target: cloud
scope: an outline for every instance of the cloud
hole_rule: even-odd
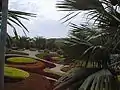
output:
[[[55,5],[57,0],[10,0],[9,5],[9,9],[16,10],[24,11],[27,12],[31,12],[37,14],[37,17],[35,18],[30,18],[30,21],[26,21],[22,20],[26,27],[29,29],[30,33],[28,35],[31,37],[38,36],[42,36],[47,38],[54,37],[66,37],[68,33],[69,28],[67,27],[63,24],[61,24],[59,20],[69,12],[58,12]],[[85,21],[80,17],[77,18],[77,19],[72,22],[80,22]],[[24,35],[24,34],[21,29],[16,26],[17,30],[20,35]],[[12,28],[8,27],[8,32],[12,35],[13,35],[12,30]]]

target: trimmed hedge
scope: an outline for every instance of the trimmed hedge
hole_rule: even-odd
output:
[[[22,64],[37,63],[35,62],[38,62],[34,59],[26,57],[10,57],[12,58],[8,58],[7,61],[9,63]]]
[[[4,77],[7,77],[13,79],[24,79],[28,77],[29,77],[29,73],[20,69],[18,69],[11,67],[6,67],[5,65],[4,70]]]

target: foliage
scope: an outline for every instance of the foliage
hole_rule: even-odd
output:
[[[4,67],[4,76],[7,77],[15,79],[24,79],[28,77],[29,77],[29,73],[25,71],[18,69],[10,67]]]
[[[50,38],[52,39],[47,39],[46,44],[46,48],[50,50],[54,50],[55,51],[54,49],[57,49],[57,47],[55,43],[56,39],[52,38],[54,39]]]
[[[40,50],[38,51],[42,50],[46,51],[47,50],[56,51],[61,48],[62,45],[63,47],[63,42],[60,41],[63,39],[56,39],[58,38],[54,39],[50,39],[52,38],[48,39],[41,37],[36,37],[32,38],[24,36],[20,37],[19,35],[16,39],[16,37],[9,37],[8,35],[9,39],[7,39],[7,45],[6,45],[8,48],[17,47],[20,49],[25,49],[23,48],[28,49],[33,50],[31,49]]]
[[[104,87],[105,89],[106,90],[112,90],[114,88],[115,90],[119,90],[118,87],[117,78],[107,69],[102,69],[102,70],[95,68],[97,69],[93,68],[78,68],[74,69],[68,72],[68,74],[63,77],[62,77],[58,80],[56,84],[56,88],[53,90],[62,90],[60,89],[65,90],[69,89],[72,90],[84,90],[82,89],[87,90],[103,90]]]
[[[23,57],[10,57],[12,58],[8,58],[7,61],[7,62],[12,63],[21,64],[22,63],[26,64],[30,63],[34,63],[37,62],[35,59]]]
[[[79,59],[81,59],[81,55],[83,52],[82,58],[86,54],[91,56],[86,59],[93,60],[93,62],[96,58],[97,63],[99,58],[96,56],[102,52],[109,52],[108,54],[113,53],[119,53],[118,44],[119,46],[119,36],[118,34],[120,30],[119,27],[119,10],[116,8],[119,8],[119,4],[114,4],[116,5],[115,8],[113,2],[104,0],[103,1],[95,0],[86,1],[86,3],[84,0],[78,1],[80,0],[65,0],[63,1],[62,1],[57,4],[58,8],[63,8],[64,10],[73,11],[75,11],[74,12],[67,15],[62,19],[64,19],[72,14],[77,11],[83,10],[87,10],[88,11],[87,14],[88,15],[87,18],[89,18],[89,22],[91,20],[93,20],[93,25],[96,25],[97,29],[98,28],[100,29],[93,30],[93,28],[91,29],[85,26],[81,27],[79,27],[75,24],[70,25],[72,28],[73,26],[72,34],[71,32],[72,37],[70,37],[69,43],[66,45],[72,46],[75,48],[77,44],[77,46],[79,46],[76,49],[78,48],[79,50],[80,50],[84,49],[82,53],[74,49],[71,50],[73,50],[77,51],[78,54],[74,54],[78,56],[78,55],[80,56]],[[79,49],[80,46],[81,48],[83,44],[83,46],[88,46],[87,49],[85,48]],[[71,19],[77,15],[75,15],[70,18],[67,18],[66,22],[67,21],[70,19]],[[106,63],[109,63],[109,59],[108,60],[107,58]],[[103,59],[101,62],[104,61]],[[103,47],[104,49],[104,50],[102,49]],[[101,57],[103,55],[102,53]],[[117,3],[119,3],[118,1]],[[103,64],[102,62],[101,64]],[[100,42],[97,42],[98,41]],[[71,49],[70,47],[69,48]],[[93,54],[90,54],[91,53]],[[76,58],[75,56],[74,57]]]
[[[82,10],[87,10],[88,12],[84,14],[87,14],[87,17],[85,17],[89,20],[88,22],[92,20],[93,25],[98,27],[99,28],[98,31],[101,31],[99,33],[94,36],[94,38],[95,38],[99,36],[102,40],[103,42],[102,46],[103,45],[109,48],[112,48],[112,51],[115,53],[119,51],[118,49],[117,51],[119,44],[119,34],[120,28],[119,30],[120,21],[119,23],[120,18],[119,7],[119,2],[116,1],[116,3],[118,3],[118,4],[115,4],[114,5],[112,0],[105,1],[107,0],[100,1],[98,0],[92,0],[88,1],[90,2],[86,1],[88,3],[83,3],[85,2],[84,0],[78,1],[80,0],[65,0],[62,2],[57,4],[58,6],[58,7],[66,9],[64,10],[69,9],[69,11],[73,10],[74,12],[70,14],[68,14],[65,18],[69,16],[75,12],[76,10],[78,11]],[[81,6],[81,4],[84,5],[84,6]],[[91,7],[93,8],[89,8],[89,6]],[[73,18],[72,16],[70,19]],[[93,39],[92,35],[91,38]],[[93,3],[94,1],[94,5]],[[84,7],[84,9],[82,8]],[[69,21],[69,18],[68,19]]]
[[[35,42],[36,48],[40,50],[41,49],[45,49],[46,45],[46,39],[41,37],[34,37],[35,41],[34,44]]]
[[[67,19],[63,22],[66,22],[72,19],[78,15],[81,11],[82,10],[87,10],[86,17],[88,19],[87,23],[89,23],[90,20],[92,22],[94,27],[98,27],[97,28],[94,32],[93,28],[88,30],[89,29],[84,26],[85,28],[78,27],[76,24],[72,24],[73,29],[71,34],[72,36],[68,41],[67,45],[71,51],[75,52],[75,55],[73,55],[73,58],[76,58],[80,60],[84,60],[82,61],[86,63],[82,66],[87,67],[90,62],[95,69],[99,68],[102,70],[96,70],[96,71],[92,73],[88,73],[92,71],[88,70],[87,69],[87,68],[80,70],[77,71],[76,74],[73,72],[67,76],[62,78],[58,80],[55,90],[68,90],[66,89],[75,90],[101,90],[113,90],[111,89],[119,90],[118,85],[119,83],[116,77],[115,70],[113,67],[111,70],[111,62],[110,55],[114,53],[119,53],[119,42],[120,38],[119,36],[120,30],[119,25],[120,27],[120,15],[119,10],[120,6],[119,1],[115,0],[88,0],[64,0],[59,2],[58,2],[57,6],[58,8],[62,8],[63,11],[70,11],[70,13],[61,19]],[[78,48],[81,47],[83,46],[82,45],[87,47],[85,48]],[[78,52],[81,50],[82,50],[82,52]],[[87,75],[89,76],[85,77],[83,77]],[[69,25],[71,24],[69,21]],[[83,63],[81,63],[81,67],[82,65]],[[74,49],[70,48],[73,47]],[[91,30],[92,32],[92,33],[90,32]],[[80,75],[84,74],[83,75],[83,76]],[[79,76],[79,78],[76,77]]]
[[[22,28],[23,31],[26,36],[26,31],[29,32],[27,28],[25,26],[21,21],[20,19],[29,20],[27,17],[35,17],[35,14],[25,12],[19,11],[8,10],[8,22],[7,20],[8,25],[10,25],[13,29],[13,31],[16,37],[17,37],[17,31],[14,25],[12,24],[15,24],[21,28]]]
[[[79,68],[74,68],[76,69],[73,69],[66,74],[66,75],[62,77],[56,82],[55,86],[56,86],[54,90],[67,90],[68,88],[72,90],[76,90],[78,89],[73,88],[75,89],[72,89],[73,86],[77,86],[76,87],[80,86],[80,85],[83,81],[83,80],[89,76],[91,74],[97,71],[98,70],[100,69],[94,68],[81,68],[83,69]]]
[[[41,54],[37,54],[36,57],[43,59],[50,54],[48,53],[39,53]]]

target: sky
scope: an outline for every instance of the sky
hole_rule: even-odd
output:
[[[56,5],[57,0],[9,0],[9,9],[12,10],[16,10],[28,12],[37,14],[36,15],[36,17],[29,17],[30,20],[28,21],[22,20],[22,21],[27,28],[28,28],[29,32],[29,33],[26,34],[30,37],[32,37],[41,36],[47,38],[63,38],[68,36],[69,30],[70,28],[66,25],[68,24],[63,24],[60,20],[61,18],[65,16],[68,12],[57,11],[59,10],[57,9],[55,3]],[[23,36],[25,34],[22,31],[22,29],[16,26],[15,26],[17,30],[19,35]],[[13,35],[12,29],[9,25],[8,27],[8,33],[11,35]],[[76,19],[75,22],[80,22],[84,21],[82,17],[77,17],[80,19]]]

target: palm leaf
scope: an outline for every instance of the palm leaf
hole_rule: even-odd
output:
[[[74,86],[77,81],[79,87],[82,82],[82,80],[83,80],[91,74],[97,71],[98,70],[100,69],[94,68],[76,68],[68,72],[68,74],[62,77],[57,81],[55,85],[56,87],[55,86],[54,90],[67,90],[65,89],[70,88]]]
[[[102,7],[101,3],[97,0],[88,0],[90,1],[86,0],[63,0],[65,1],[60,1],[57,3],[57,7],[60,8],[61,8],[72,11],[73,9],[73,11],[80,10],[89,10],[98,8]]]
[[[13,29],[15,34],[17,31],[15,30],[15,26],[14,28],[12,24],[13,23],[20,27],[20,29],[21,27],[23,31],[26,36],[26,32],[25,31],[29,32],[29,31],[21,21],[20,19],[30,20],[26,17],[34,17],[37,15],[35,14],[30,13],[19,11],[15,11],[9,10],[8,13],[8,25],[10,25]],[[1,17],[1,13],[0,15]],[[17,34],[16,33],[16,35],[17,35]]]
[[[99,71],[87,77],[87,78],[80,87],[79,90],[114,90],[112,89],[116,90],[120,90],[118,88],[118,86],[119,88],[118,83],[116,79],[110,71],[106,69],[103,69]],[[116,86],[115,84],[116,82]]]

